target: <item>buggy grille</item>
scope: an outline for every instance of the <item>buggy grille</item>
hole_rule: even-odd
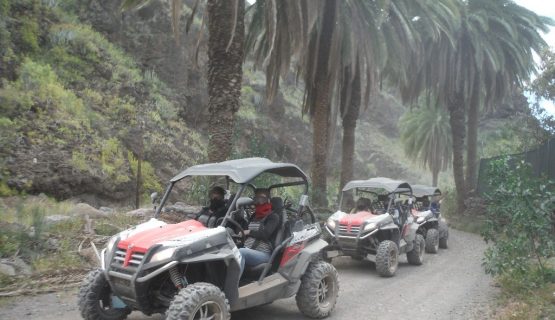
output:
[[[118,248],[115,253],[111,265],[112,269],[122,273],[129,274],[134,274],[142,262],[144,258],[144,254],[139,252],[130,252],[131,256],[127,258],[127,250]],[[125,264],[126,259],[130,259],[129,260],[126,266]]]
[[[360,226],[352,226],[351,225],[350,230],[348,225],[341,224],[338,229],[338,236],[357,237],[360,231]]]

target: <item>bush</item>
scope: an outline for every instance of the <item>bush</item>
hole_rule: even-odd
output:
[[[486,241],[491,241],[494,245],[486,250],[484,264],[486,272],[493,275],[498,275],[503,279],[511,279],[510,285],[515,291],[537,287],[548,281],[552,272],[546,264],[547,259],[555,255],[555,240],[553,226],[553,213],[555,209],[555,183],[533,176],[530,165],[523,161],[517,161],[509,157],[505,157],[491,162],[488,174],[488,182],[491,186],[492,193],[486,195],[487,203],[487,214],[486,227],[482,234]]]

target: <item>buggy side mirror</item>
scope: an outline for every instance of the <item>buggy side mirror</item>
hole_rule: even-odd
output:
[[[152,204],[156,203],[159,197],[159,194],[157,192],[153,192],[150,196]]]
[[[236,203],[236,207],[243,207],[248,206],[253,204],[254,202],[251,198],[247,197],[241,197],[237,199]]]

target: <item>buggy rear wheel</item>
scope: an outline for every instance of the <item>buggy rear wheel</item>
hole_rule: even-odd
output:
[[[409,252],[407,254],[407,260],[409,264],[416,265],[420,265],[423,263],[425,247],[425,242],[424,238],[421,234],[417,234],[415,239],[414,241],[414,245],[413,249]]]
[[[437,253],[439,248],[439,234],[438,230],[434,228],[431,228],[427,230],[427,232],[425,240],[425,245],[426,253]]]
[[[79,310],[83,319],[90,320],[124,320],[131,311],[131,309],[127,307],[123,308],[115,308],[112,304],[112,296],[110,286],[102,270],[98,269],[90,272],[83,281],[80,287],[78,297],[78,302]]]
[[[332,312],[336,304],[339,288],[338,274],[334,266],[321,260],[310,264],[307,269],[301,280],[301,285],[296,295],[296,302],[299,309],[304,315],[313,318],[325,318]]]
[[[439,248],[446,249],[448,248],[448,243],[449,231],[448,227],[446,223],[442,221],[440,221],[439,226]]]

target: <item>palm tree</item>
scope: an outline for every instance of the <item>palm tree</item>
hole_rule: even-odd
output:
[[[436,104],[427,103],[416,109],[407,112],[401,117],[400,122],[401,140],[404,145],[405,152],[408,157],[420,162],[424,167],[428,167],[432,174],[433,185],[437,186],[439,172],[447,169],[452,159],[452,147],[451,134],[449,122],[449,113],[442,107]]]
[[[208,126],[208,161],[213,162],[223,161],[228,158],[231,153],[233,132],[235,124],[235,115],[239,108],[243,72],[242,67],[244,52],[244,24],[245,2],[241,0],[226,1],[206,0],[205,16],[207,20],[208,38],[208,109],[209,113]],[[181,0],[171,0],[172,23],[177,42],[179,38],[179,27],[180,9],[182,5]],[[138,8],[150,0],[124,0],[122,5],[123,9]],[[195,14],[199,5],[199,0],[193,6],[190,22]]]
[[[491,109],[494,103],[503,98],[514,91],[515,87],[523,87],[523,81],[528,80],[530,74],[537,70],[533,59],[532,52],[540,53],[542,49],[546,44],[537,30],[548,31],[547,25],[553,22],[538,16],[533,12],[508,1],[492,1],[483,2],[474,1],[469,3],[469,13],[488,11],[489,37],[488,41],[495,41],[492,46],[496,51],[496,65],[488,65],[489,60],[484,60],[481,76],[488,81],[493,82],[493,93],[482,93],[483,100],[481,101],[479,96],[472,97],[469,102],[467,130],[468,139],[467,144],[467,161],[466,182],[468,191],[474,190],[477,183],[477,168],[478,162],[477,153],[478,122],[480,106],[484,109]],[[481,81],[478,79],[473,83],[477,87]],[[474,89],[479,93],[479,87]]]
[[[380,72],[387,69],[395,70],[397,77],[403,73],[397,71],[408,63],[412,47],[418,45],[411,18],[419,14],[430,16],[448,10],[449,6],[429,6],[427,1],[410,1],[404,0],[377,2],[371,1],[339,1],[334,0],[318,1],[268,1],[256,1],[247,39],[247,48],[254,52],[256,62],[266,68],[268,98],[272,99],[279,87],[279,78],[288,72],[292,55],[297,57],[297,74],[305,80],[305,95],[302,111],[311,115],[313,128],[313,146],[312,177],[316,204],[326,206],[327,161],[330,133],[334,129],[337,113],[343,117],[344,136],[342,180],[352,178],[352,161],[354,149],[354,132],[360,108],[366,105],[372,92],[376,90]],[[432,23],[425,23],[430,33],[437,34],[442,27],[436,24],[438,20],[423,19]],[[452,0],[443,0],[439,3],[448,3]],[[448,23],[450,18],[442,21]]]
[[[520,84],[534,67],[531,53],[543,42],[537,30],[545,30],[548,20],[540,17],[508,0],[469,0],[459,1],[460,21],[455,30],[442,32],[439,37],[429,37],[425,40],[424,51],[420,54],[424,57],[420,64],[413,64],[409,73],[413,76],[404,83],[402,92],[406,95],[425,90],[437,97],[439,104],[447,106],[450,115],[453,149],[453,164],[454,178],[457,191],[457,203],[460,210],[464,209],[464,202],[467,192],[464,170],[464,158],[466,127],[465,120],[468,111],[469,119],[469,171],[475,176],[477,117],[479,105],[489,106],[491,102],[502,98],[513,85]]]

